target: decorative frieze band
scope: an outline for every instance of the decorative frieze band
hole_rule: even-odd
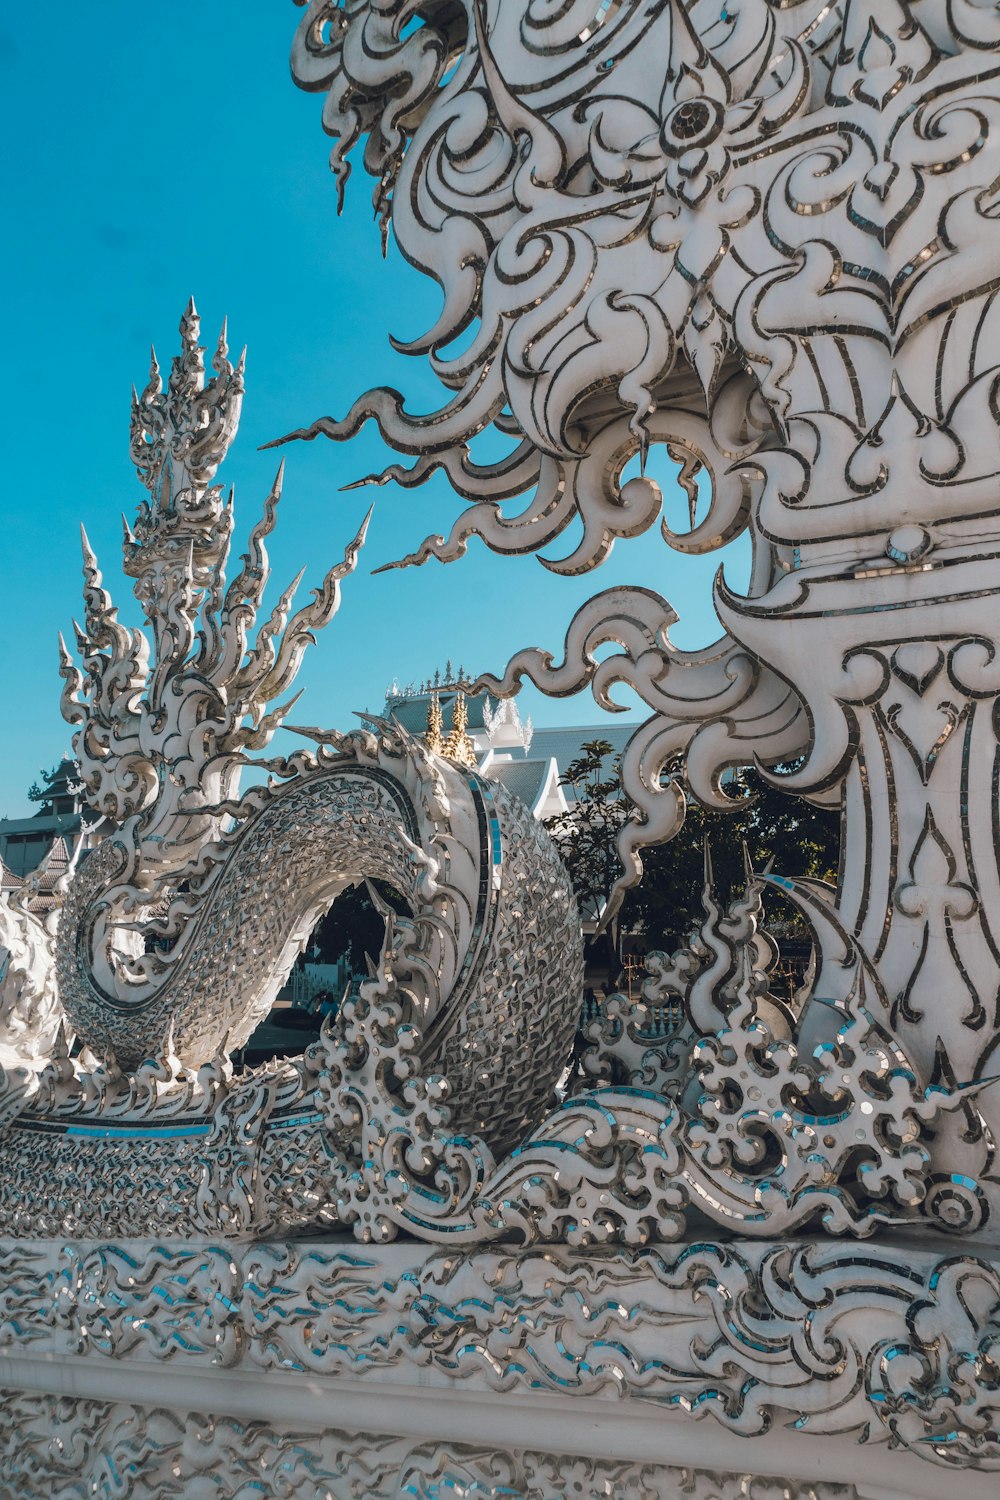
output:
[[[697,1500],[859,1500],[855,1487],[827,1483],[798,1485],[783,1480],[694,1469],[527,1452],[495,1451],[342,1431],[304,1432],[198,1413],[182,1416],[170,1410],[4,1391],[0,1422],[1,1500],[44,1493],[52,1500],[89,1500],[95,1494],[141,1500],[183,1495],[188,1500],[244,1500],[250,1493],[265,1500],[487,1500],[567,1500],[578,1495],[605,1500]]]
[[[856,1442],[887,1442],[944,1464],[1000,1470],[1000,1267],[986,1259],[898,1243],[859,1248],[820,1240],[786,1244],[706,1243],[578,1255],[561,1249],[493,1250],[461,1255],[400,1244],[364,1252],[354,1245],[270,1243],[241,1247],[5,1243],[0,1250],[0,1353],[36,1360],[75,1356],[233,1370],[360,1377],[378,1388],[419,1370],[420,1386],[590,1396],[615,1394],[714,1419],[736,1434],[753,1437],[785,1425],[808,1434],[850,1433]]]

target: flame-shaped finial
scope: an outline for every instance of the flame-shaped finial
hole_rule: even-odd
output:
[[[150,379],[141,396],[133,394],[130,449],[138,473],[152,497],[154,514],[173,515],[180,509],[190,512],[199,510],[207,490],[236,433],[242,402],[245,351],[235,369],[228,358],[227,327],[225,321],[212,360],[213,375],[206,382],[204,350],[200,343],[200,318],[192,297],[180,320],[181,352],[173,359],[166,390],[155,351],[151,351]]]

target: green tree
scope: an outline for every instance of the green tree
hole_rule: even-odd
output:
[[[839,856],[839,815],[833,810],[818,807],[772,787],[753,768],[741,771],[734,792],[744,789],[751,800],[739,803],[732,813],[704,809],[690,798],[684,826],[670,842],[642,851],[644,874],[641,884],[626,894],[622,918],[628,929],[641,928],[650,947],[670,949],[681,943],[701,919],[705,844],[711,851],[715,892],[720,901],[728,901],[745,883],[743,848],[745,842],[755,868],[762,869],[772,862],[777,874],[835,880]],[[805,928],[790,907],[783,904],[780,916],[792,938],[807,939]]]
[[[839,815],[833,810],[817,807],[771,786],[755,769],[740,771],[731,788],[735,806],[731,813],[704,809],[691,798],[682,829],[672,841],[642,851],[644,873],[641,885],[629,891],[600,944],[613,983],[619,972],[624,934],[639,931],[650,947],[670,949],[682,943],[701,919],[705,844],[711,849],[715,891],[720,900],[727,901],[744,885],[743,842],[758,869],[773,861],[777,873],[834,880],[839,856]],[[566,813],[547,820],[547,826],[556,838],[585,919],[599,919],[620,873],[616,839],[632,808],[621,788],[620,761],[609,742],[599,739],[586,743],[560,779],[570,805]],[[792,938],[807,934],[789,907],[780,914]]]
[[[580,756],[571,762],[559,779],[569,805],[566,812],[546,819],[546,826],[558,842],[560,854],[570,876],[584,922],[600,920],[620,872],[616,839],[629,814],[630,805],[622,793],[620,758],[615,756],[612,744],[599,738],[582,745]],[[622,912],[618,912],[604,931],[589,941],[589,961],[607,969],[610,981],[616,984],[621,966]]]
[[[376,961],[380,952],[386,923],[372,900],[365,882],[361,882],[342,891],[313,930],[311,940],[318,962],[333,963],[346,956],[353,972],[363,974],[366,970],[366,955]],[[407,903],[392,887],[382,881],[371,881],[380,897],[400,912],[408,911]]]

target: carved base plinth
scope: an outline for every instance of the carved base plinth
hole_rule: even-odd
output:
[[[549,1500],[559,1497],[605,1497],[609,1500],[855,1500],[891,1493],[884,1489],[819,1481],[813,1482],[685,1465],[670,1465],[415,1439],[331,1429],[320,1431],[297,1425],[138,1408],[127,1404],[5,1394],[7,1473],[16,1476],[9,1485],[0,1478],[0,1495],[65,1500],[96,1494],[146,1500],[178,1495],[199,1500],[243,1500],[251,1495],[306,1500]]]
[[[468,1496],[539,1500],[574,1495],[827,1499],[940,1496],[941,1466],[961,1471],[951,1483],[964,1500],[994,1495],[1000,1454],[1000,1247],[969,1254],[953,1243],[923,1239],[850,1245],[823,1239],[778,1244],[692,1242],[625,1252],[497,1249],[464,1254],[399,1242],[373,1250],[338,1240],[222,1247],[208,1243],[1,1243],[0,1386],[5,1390],[1,1496],[236,1496],[252,1478],[272,1496]]]

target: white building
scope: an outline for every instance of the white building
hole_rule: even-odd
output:
[[[537,728],[529,717],[523,720],[514,699],[495,702],[487,695],[469,696],[471,681],[460,668],[453,674],[450,662],[444,671],[418,685],[394,683],[387,692],[384,712],[411,733],[427,737],[432,747],[441,750],[452,741],[445,753],[455,753],[463,736],[468,740],[470,764],[522,800],[540,821],[566,811],[574,792],[559,783],[568,766],[583,753],[583,746],[598,739],[611,743],[614,757],[622,753],[637,725],[608,723]]]

